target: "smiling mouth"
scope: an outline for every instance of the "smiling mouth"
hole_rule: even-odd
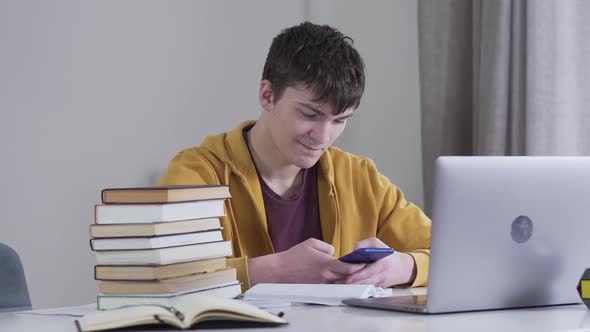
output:
[[[323,148],[319,147],[321,148],[314,148],[307,145],[298,141],[298,143],[305,147],[307,149],[313,151],[323,151]]]

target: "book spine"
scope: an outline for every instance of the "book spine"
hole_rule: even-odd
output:
[[[100,205],[96,204],[94,207],[94,224],[98,224],[97,219],[97,214],[98,206]]]
[[[104,205],[105,203],[105,191],[108,189],[104,189],[102,190],[101,191],[101,201]]]

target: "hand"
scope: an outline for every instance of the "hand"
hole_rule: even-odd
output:
[[[415,275],[415,263],[413,257],[408,254],[395,251],[393,254],[383,258],[344,278],[335,281],[335,283],[350,284],[369,284],[381,287],[390,287],[395,285],[406,284],[413,282]],[[373,237],[360,241],[355,244],[354,250],[361,248],[387,248],[387,245],[377,238]]]
[[[333,246],[317,239],[309,239],[283,252],[249,259],[248,264],[250,282],[252,286],[258,283],[330,283],[336,280],[342,279],[364,268],[366,264],[350,264],[342,262],[332,256],[334,251]]]

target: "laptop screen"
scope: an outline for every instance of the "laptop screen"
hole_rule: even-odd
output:
[[[428,311],[435,312],[474,310],[576,303],[580,302],[576,288],[578,280],[590,262],[582,253],[590,252],[590,241],[586,241],[590,230],[588,219],[590,208],[590,157],[438,157],[436,164],[432,218],[433,222],[428,292]]]

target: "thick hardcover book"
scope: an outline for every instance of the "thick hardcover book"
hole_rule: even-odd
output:
[[[201,201],[177,203],[155,204],[99,204],[95,206],[95,224],[101,224],[141,223],[164,222],[204,218],[218,217],[224,215],[224,200],[219,199],[217,200],[205,200]]]
[[[190,185],[185,186],[149,187],[123,188],[110,188],[102,190],[102,202],[105,204],[126,204],[149,203],[161,203],[182,202],[217,199],[223,199],[231,197],[228,186],[224,185]]]
[[[108,238],[92,239],[90,241],[91,250],[125,250],[148,249],[152,249],[170,247],[202,243],[214,242],[223,240],[221,229],[202,232],[195,232],[191,233],[149,237]]]
[[[220,241],[215,242],[156,249],[128,250],[119,250],[97,251],[95,252],[98,265],[162,265],[205,259],[221,257],[227,257],[232,255],[231,241]]]
[[[234,298],[241,294],[241,286],[237,280],[229,283],[207,287],[197,288],[179,292],[160,294],[99,294],[97,297],[97,306],[99,310],[104,310],[118,308],[123,306],[147,304],[158,304],[167,306],[171,306],[173,301],[181,297],[190,296],[194,296],[195,293],[219,296],[225,298]]]
[[[105,294],[157,294],[177,292],[197,288],[210,287],[231,282],[236,281],[237,277],[235,268],[228,268],[228,269],[173,278],[151,281],[101,281],[99,284],[99,292]]]
[[[94,268],[95,280],[154,280],[177,277],[191,274],[200,273],[223,269],[227,264],[225,257],[200,260],[164,265],[122,265],[118,266],[114,265],[96,265]]]
[[[90,313],[75,321],[78,331],[85,332],[107,330],[141,325],[158,324],[165,324],[183,329],[187,329],[202,322],[231,322],[233,326],[253,327],[253,323],[264,325],[276,325],[287,324],[287,321],[277,315],[272,314],[243,301],[229,299],[201,294],[196,294],[191,297],[181,297],[172,301],[172,305],[149,304],[123,307],[123,308]]]
[[[220,217],[211,218],[184,220],[172,222],[142,223],[132,224],[90,224],[90,233],[91,237],[96,238],[135,237],[140,237],[157,236],[187,233],[212,230],[221,228]]]

